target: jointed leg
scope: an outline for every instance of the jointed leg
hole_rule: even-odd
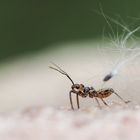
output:
[[[95,99],[99,107],[100,109],[101,107],[101,106],[97,98],[95,96]]]
[[[131,101],[125,101],[121,96],[114,92],[115,95],[119,98],[125,103],[129,103]]]
[[[100,98],[105,105],[108,106],[108,104],[102,99],[104,98]]]
[[[75,110],[74,109],[72,101],[72,94],[71,96],[72,91],[69,92],[69,96],[71,107],[71,109]]]
[[[77,105],[78,109],[80,108],[79,101],[79,96],[80,95],[76,94]]]

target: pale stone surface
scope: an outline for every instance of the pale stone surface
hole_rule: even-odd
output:
[[[130,103],[126,105],[122,103],[111,103],[109,107],[102,106],[102,110],[97,107],[85,108],[78,110],[73,111],[69,109],[65,108],[58,109],[54,108],[37,107],[33,107],[25,109],[24,110],[6,114],[0,114],[0,139],[7,140],[64,140],[72,140],[70,139],[77,140],[75,139],[84,140],[110,140],[108,139],[117,140],[140,140],[140,134],[139,132],[140,128],[140,106],[136,104]]]

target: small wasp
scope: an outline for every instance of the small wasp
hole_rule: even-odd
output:
[[[102,103],[103,102],[107,107],[108,105],[104,100],[103,98],[107,98],[109,96],[114,93],[119,98],[125,103],[127,103],[131,101],[126,101],[113,90],[112,88],[102,89],[96,91],[93,87],[89,87],[85,86],[82,84],[75,84],[69,75],[57,65],[53,63],[51,63],[55,66],[54,67],[50,66],[48,67],[59,72],[64,75],[68,77],[68,78],[71,82],[72,84],[71,89],[69,93],[69,97],[71,106],[71,109],[75,110],[74,109],[72,99],[72,93],[76,94],[77,105],[78,109],[80,108],[79,101],[79,96],[84,97],[82,98],[86,98],[87,96],[91,98],[95,98],[96,101],[99,107],[101,107],[99,102],[98,99],[98,98],[101,99]]]

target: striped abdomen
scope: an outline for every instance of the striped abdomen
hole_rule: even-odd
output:
[[[111,95],[112,93],[109,89],[105,89],[104,91],[103,89],[98,91],[97,92],[97,96],[95,97],[100,98],[105,98]]]

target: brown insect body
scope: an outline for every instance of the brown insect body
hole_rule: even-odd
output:
[[[88,93],[86,92],[85,91],[84,85],[82,84],[74,84],[73,86],[72,84],[71,90],[72,88],[71,92],[72,92],[79,95],[80,96],[84,98],[88,96]]]
[[[83,98],[89,97],[91,98],[95,98],[95,99],[99,106],[100,108],[100,104],[97,98],[101,99],[101,100],[105,105],[109,105],[102,99],[105,98],[106,98],[110,96],[110,95],[114,93],[117,96],[125,103],[131,102],[130,101],[126,101],[120,96],[116,93],[114,91],[112,88],[105,89],[101,89],[96,91],[93,87],[87,87],[82,84],[75,84],[68,74],[60,68],[60,67],[53,63],[53,65],[56,67],[50,67],[50,68],[59,72],[64,75],[65,75],[69,78],[72,83],[71,89],[69,93],[70,102],[72,110],[73,108],[74,110],[72,99],[72,93],[76,94],[77,105],[78,109],[80,108],[79,103],[79,96],[81,96]]]
[[[111,89],[100,89],[102,90],[98,90],[97,93],[97,97],[100,98],[106,98],[110,96],[114,91]]]
[[[106,98],[111,95],[114,91],[114,90],[110,88],[111,89],[107,88],[109,89],[101,89],[97,91],[94,91],[96,90],[92,87],[86,87],[82,84],[75,84],[70,88],[72,88],[72,92],[77,94],[82,97],[84,97],[84,98],[88,96],[91,98],[97,97],[98,98]]]

